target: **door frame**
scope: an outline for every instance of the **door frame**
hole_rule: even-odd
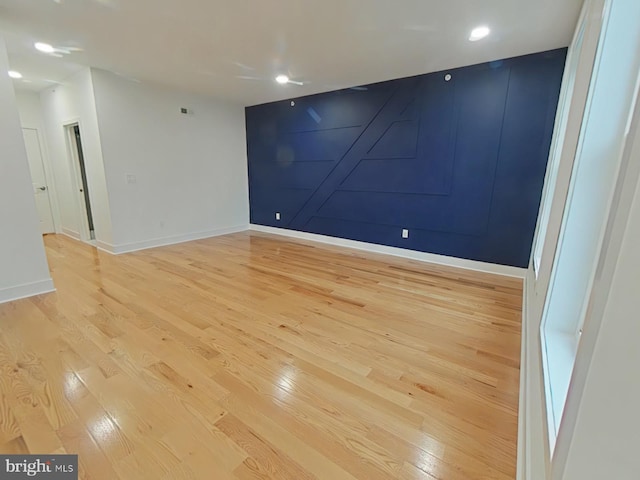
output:
[[[89,243],[93,243],[89,227],[88,216],[84,195],[82,191],[84,187],[81,173],[76,141],[73,131],[73,127],[77,125],[80,131],[80,137],[84,139],[84,132],[80,118],[72,118],[63,122],[62,125],[66,148],[68,161],[72,179],[73,197],[76,204],[78,215],[78,232],[82,241]],[[83,155],[85,159],[85,172],[86,170],[86,156],[83,147]],[[91,192],[87,184],[88,194],[91,197]],[[89,182],[87,177],[87,183]]]

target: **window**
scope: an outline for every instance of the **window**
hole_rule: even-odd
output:
[[[585,317],[617,179],[630,118],[635,106],[640,68],[640,51],[633,47],[640,44],[640,3],[635,0],[607,0],[602,33],[600,39],[577,149],[545,306],[541,328],[542,350],[549,433],[552,452],[560,424],[568,391],[583,323]]]

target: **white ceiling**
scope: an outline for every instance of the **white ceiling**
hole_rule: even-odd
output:
[[[12,68],[21,72],[27,81],[15,81],[16,88],[39,90],[63,79],[84,66],[100,67],[131,79],[155,82],[195,92],[229,99],[249,105],[429,72],[566,46],[571,40],[582,0],[0,0],[0,32],[5,38]],[[54,58],[33,49],[34,41],[48,42],[55,47],[77,49],[62,58]],[[471,28],[485,24],[493,30],[489,38],[474,43],[467,41]],[[306,85],[277,85],[274,76],[283,72]]]

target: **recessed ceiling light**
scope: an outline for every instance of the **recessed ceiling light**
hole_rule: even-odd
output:
[[[275,80],[280,84],[287,84],[289,81],[289,77],[286,75],[280,74],[282,75],[278,75]]]
[[[55,51],[54,47],[49,44],[40,42],[36,42],[34,45],[35,48],[40,51],[46,53],[54,53]]]
[[[470,41],[474,42],[484,38],[490,34],[491,30],[486,26],[481,26],[472,30],[471,35],[470,33],[469,41]]]
[[[22,74],[20,72],[12,70],[11,69],[8,73],[9,77],[13,78],[14,79],[18,79],[22,78]]]

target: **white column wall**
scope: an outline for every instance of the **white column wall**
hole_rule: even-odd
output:
[[[9,68],[4,40],[0,37],[0,124],[0,302],[49,291],[53,290],[53,283],[50,276],[43,245],[25,148],[12,81],[5,73]]]

